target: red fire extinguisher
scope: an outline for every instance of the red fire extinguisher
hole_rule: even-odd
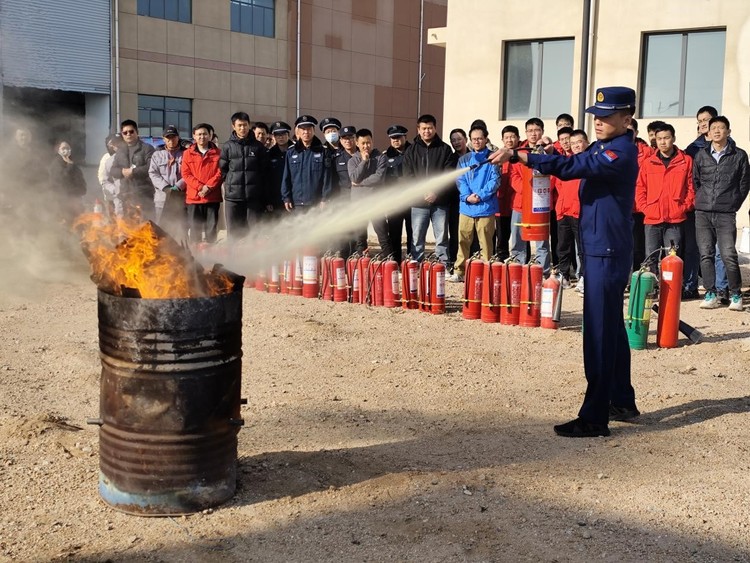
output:
[[[540,326],[540,312],[543,274],[543,269],[541,265],[537,263],[527,264],[522,266],[519,324],[524,327],[536,327]]]
[[[280,283],[280,275],[279,268],[278,264],[273,263],[269,269],[268,274],[268,292],[276,294],[279,293]]]
[[[426,259],[421,263],[419,283],[419,307],[421,311],[429,312],[431,308],[430,283],[430,259]]]
[[[676,249],[672,246],[667,256],[662,259],[660,264],[661,274],[661,279],[659,287],[659,308],[657,328],[657,346],[664,348],[672,348],[677,346],[679,330],[681,297],[683,270],[683,261],[677,255]]]
[[[383,305],[390,308],[399,307],[401,300],[401,295],[399,279],[399,267],[397,262],[390,256],[382,265],[384,285],[383,292]]]
[[[403,260],[401,265],[402,277],[402,307],[405,309],[419,309],[419,296],[418,292],[419,282],[419,263],[410,257]]]
[[[320,293],[319,297],[323,300],[329,301],[333,299],[333,276],[331,268],[331,262],[332,258],[327,251],[320,259],[321,282]]]
[[[280,275],[280,294],[288,294],[290,289],[290,283],[293,276],[293,262],[290,260],[284,260],[282,264]]]
[[[502,271],[501,284],[502,288],[501,295],[501,300],[500,323],[506,325],[515,325],[519,324],[520,310],[521,276],[522,267],[520,263],[509,259],[504,264]]]
[[[319,260],[316,252],[311,249],[304,249],[303,254],[302,272],[303,276],[303,289],[302,293],[305,298],[317,298],[319,295]]]
[[[368,282],[367,289],[367,304],[375,306],[383,306],[384,292],[384,283],[382,267],[383,263],[381,259],[380,255],[376,255],[370,262],[368,266],[368,271],[367,278]]]
[[[492,323],[496,323],[500,321],[501,285],[501,281],[503,265],[501,261],[497,260],[493,257],[484,269],[484,275],[482,289],[482,303],[481,318],[482,322]]]
[[[348,281],[346,263],[338,252],[334,257],[331,258],[330,265],[333,281],[333,302],[344,302],[348,301],[349,295],[349,285]]]
[[[347,273],[348,279],[351,285],[350,290],[349,301],[352,303],[359,303],[360,297],[359,261],[361,256],[356,252],[347,259]]]
[[[360,291],[359,292],[359,304],[366,304],[370,301],[369,286],[369,266],[371,259],[366,250],[365,253],[358,261],[358,270]]]
[[[263,292],[267,291],[267,275],[265,270],[262,270],[257,273],[254,283],[254,287],[257,291],[261,291]]]
[[[468,259],[465,264],[464,289],[464,294],[462,311],[462,315],[465,319],[474,320],[481,318],[483,282],[485,267],[485,263],[477,254]]]
[[[292,277],[292,281],[289,290],[289,295],[302,296],[303,283],[302,258],[298,255],[296,255],[294,261],[291,273]]]
[[[535,170],[521,167],[521,173],[523,182],[522,201],[522,210],[520,228],[521,238],[525,241],[544,241],[549,239],[550,207],[551,197],[550,176],[542,174]]]
[[[429,311],[433,314],[441,314],[445,313],[445,286],[446,270],[445,265],[440,262],[436,259],[430,266],[430,307]]]
[[[548,279],[544,281],[542,285],[541,308],[540,312],[541,320],[540,325],[542,328],[555,329],[559,328],[559,322],[561,314],[562,297],[563,291],[561,278],[563,276],[554,269]]]

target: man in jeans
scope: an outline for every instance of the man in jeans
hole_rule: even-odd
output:
[[[456,161],[451,147],[441,140],[437,133],[435,117],[426,113],[418,118],[418,135],[413,144],[405,151],[403,161],[404,177],[417,181],[441,174],[446,170],[455,168]],[[448,268],[448,208],[453,195],[448,191],[456,189],[454,184],[449,183],[441,189],[424,193],[423,203],[411,208],[415,259],[420,261],[424,260],[426,233],[431,220],[436,243],[435,253],[440,261]]]
[[[709,121],[709,136],[711,144],[696,153],[693,168],[693,181],[695,190],[696,226],[696,236],[701,258],[701,268],[706,294],[700,308],[712,309],[720,306],[716,288],[715,271],[715,255],[717,242],[726,268],[729,285],[730,297],[729,310],[742,312],[741,278],[736,247],[736,214],[750,190],[750,166],[747,153],[736,146],[735,142],[729,138],[731,132],[729,120],[723,116],[716,116]]]

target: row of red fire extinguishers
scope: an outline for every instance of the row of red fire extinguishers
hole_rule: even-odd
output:
[[[339,302],[354,303],[394,308],[414,309],[437,314],[445,313],[445,267],[434,255],[420,263],[410,258],[406,259],[399,265],[391,256],[385,257],[379,254],[371,257],[368,252],[356,253],[346,259],[337,254],[326,253],[321,259],[311,250],[292,260],[284,261],[282,265],[272,265],[268,271],[261,272],[255,279],[254,286],[257,290]]]
[[[435,314],[445,313],[445,267],[433,254],[421,264],[410,257],[398,264],[392,257],[355,253],[347,259],[326,253],[320,260],[314,252],[309,252],[259,273],[252,284],[257,290],[332,301],[419,310]],[[486,263],[476,255],[467,260],[462,313],[465,319],[480,319],[484,322],[533,327],[557,328],[560,317],[562,290],[560,277],[554,274],[543,281],[542,267],[537,263],[523,265],[514,259],[502,261],[494,257]]]

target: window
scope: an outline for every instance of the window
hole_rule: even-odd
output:
[[[723,93],[723,84],[725,52],[725,30],[720,30],[660,34],[652,34],[644,36],[641,92],[640,115],[654,117],[694,116],[696,111],[704,105],[710,105],[720,109]]]
[[[560,113],[571,111],[571,99],[573,72],[573,61],[574,39],[556,39],[540,41],[507,42],[505,52],[504,98],[503,103],[505,119],[538,117],[543,118],[554,118]]]
[[[167,125],[176,125],[182,138],[191,138],[192,118],[191,99],[143,95],[138,95],[138,117],[139,135],[146,137],[161,137],[164,129]]]
[[[231,0],[231,31],[274,38],[275,34],[274,0]]]
[[[164,19],[186,23],[191,23],[191,0],[138,0],[137,9],[138,15]]]

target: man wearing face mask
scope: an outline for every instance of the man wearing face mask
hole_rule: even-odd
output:
[[[149,168],[149,176],[154,187],[155,221],[177,239],[187,238],[187,211],[185,203],[185,195],[186,185],[181,175],[181,169],[184,150],[181,143],[179,132],[174,125],[169,125],[163,132],[164,148],[155,152],[152,156]]]

